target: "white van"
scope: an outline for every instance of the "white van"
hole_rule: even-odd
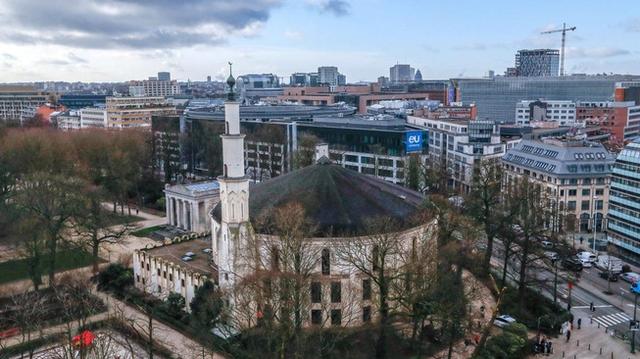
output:
[[[622,267],[623,263],[620,259],[612,256],[606,255],[602,255],[598,257],[598,258],[595,264],[598,269],[605,271],[609,271],[609,270],[613,273],[622,273]]]

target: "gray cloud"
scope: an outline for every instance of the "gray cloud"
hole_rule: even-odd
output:
[[[4,23],[0,30],[0,40],[21,44],[51,43],[79,48],[107,48],[164,49],[186,47],[201,44],[215,45],[224,42],[228,36],[237,34],[248,35],[269,18],[270,11],[280,5],[281,0],[260,0],[244,1],[222,0],[65,0],[3,0],[4,13],[0,15],[0,22]]]
[[[350,3],[345,0],[307,0],[307,4],[308,3],[316,8],[321,12],[326,13],[330,13],[337,16],[344,16],[350,14]]]
[[[84,66],[89,62],[87,60],[74,54],[73,52],[69,52],[66,57],[50,58],[44,59],[39,61],[38,63],[47,65],[60,66],[69,66],[73,65]]]
[[[11,61],[18,59],[14,56],[8,53],[3,53],[2,56],[5,60],[10,61]]]

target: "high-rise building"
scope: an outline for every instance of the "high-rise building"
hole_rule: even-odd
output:
[[[505,77],[499,76],[492,79],[481,78],[471,79],[452,79],[449,88],[449,102],[475,103],[478,108],[478,118],[494,120],[505,123],[515,123],[514,115],[518,101],[534,99],[580,101],[609,101],[613,96],[616,83],[634,77],[619,75],[612,76],[575,76],[553,77]]]
[[[515,56],[515,66],[517,76],[540,77],[543,76],[558,76],[559,70],[559,63],[560,55],[559,50],[549,49],[534,49],[530,50],[524,49],[523,50],[519,50]]]
[[[419,69],[418,69],[415,74],[414,80],[415,82],[419,82],[423,80],[422,74],[421,73]]]
[[[171,79],[170,72],[158,72],[157,80],[160,81],[170,81]]]
[[[148,80],[136,81],[129,81],[129,95],[138,97],[142,96],[149,97],[158,97],[156,96],[168,97],[177,95],[181,93],[179,85],[176,80],[161,80],[151,76]],[[167,77],[163,75],[163,79]]]
[[[323,66],[318,68],[319,80],[320,84],[326,84],[330,86],[338,86],[338,76],[340,75],[337,67],[333,66]]]
[[[618,255],[624,258],[629,258],[637,261],[640,257],[640,138],[630,143],[621,151],[616,160],[613,168],[610,189],[609,200],[607,234],[608,242],[620,248]]]
[[[414,81],[415,75],[415,69],[410,66],[411,65],[405,64],[397,64],[390,68],[390,83],[405,83]]]

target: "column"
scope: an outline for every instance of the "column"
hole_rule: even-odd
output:
[[[170,225],[171,225],[170,208],[170,197],[167,195],[165,195],[165,200],[166,218],[166,223]]]
[[[177,199],[177,209],[176,213],[177,221],[177,227],[181,227],[183,226],[182,213],[182,200]]]
[[[203,227],[200,222],[200,202],[195,202],[193,208],[194,206],[194,211],[192,212],[193,222],[194,223],[193,230],[197,232],[199,232],[203,231]]]
[[[182,228],[186,230],[188,230],[188,225],[187,218],[188,220],[187,213],[187,202],[183,200],[182,203]]]

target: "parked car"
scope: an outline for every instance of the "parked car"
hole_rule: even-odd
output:
[[[576,257],[567,257],[569,258],[565,258],[562,262],[562,265],[565,269],[573,271],[580,271],[583,269],[583,265],[580,259]]]
[[[201,251],[204,253],[208,254],[212,253],[212,249],[210,248],[205,248]]]
[[[617,282],[618,280],[618,274],[614,272],[605,271],[601,271],[599,274],[600,277],[604,279],[606,279],[612,282]]]
[[[545,251],[544,254],[544,256],[550,260],[555,262],[556,260],[560,259],[560,257],[558,253],[551,251]]]
[[[640,274],[632,272],[625,272],[627,273],[622,273],[620,276],[622,279],[623,280],[632,284],[638,282],[640,279]]]
[[[187,252],[183,255],[186,256],[191,257],[195,256],[195,253],[191,252]]]
[[[619,273],[622,272],[622,261],[618,258],[608,255],[600,255],[595,263],[596,267],[604,271],[608,271],[609,270],[615,273]]]
[[[593,267],[593,264],[590,260],[582,258],[578,258],[581,263],[583,268],[589,268]]]
[[[193,259],[193,257],[189,256],[183,256],[181,259],[186,262],[194,260]]]
[[[553,242],[546,240],[542,240],[540,243],[543,248],[553,248],[554,246]]]
[[[508,315],[504,314],[499,316],[494,320],[494,325],[495,325],[501,328],[504,328],[516,322],[516,319]]]
[[[597,259],[597,255],[589,251],[581,251],[583,252],[579,252],[577,255],[579,258],[588,260],[591,262],[595,262]]]

